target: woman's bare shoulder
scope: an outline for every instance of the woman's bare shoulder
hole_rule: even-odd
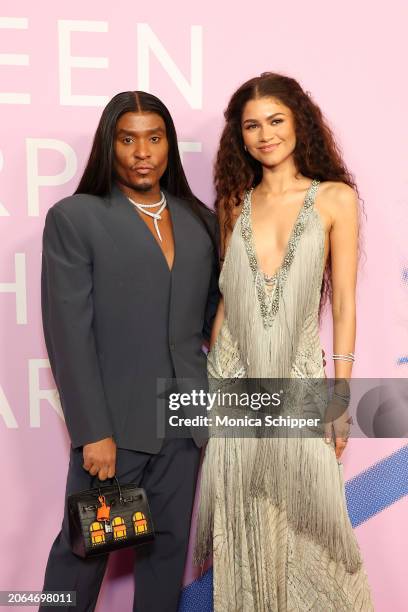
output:
[[[321,183],[319,189],[320,195],[320,199],[324,199],[329,205],[351,205],[357,201],[357,193],[353,188],[345,183],[336,181],[326,181]]]
[[[341,215],[348,214],[352,215],[357,212],[358,204],[358,196],[355,189],[343,182],[331,181],[325,181],[320,184],[318,195],[316,202],[321,210],[325,212],[334,221]]]

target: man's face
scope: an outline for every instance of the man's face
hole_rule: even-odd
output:
[[[168,158],[168,143],[165,124],[161,116],[152,112],[127,112],[121,116],[117,122],[114,141],[114,166],[118,182],[136,191],[147,192],[158,189],[159,181],[167,168]]]

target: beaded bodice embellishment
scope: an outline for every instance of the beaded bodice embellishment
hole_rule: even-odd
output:
[[[288,242],[282,263],[272,276],[267,276],[260,270],[255,251],[251,218],[251,205],[253,189],[247,190],[244,197],[243,207],[241,217],[241,233],[245,246],[251,270],[253,275],[263,323],[265,328],[271,327],[279,309],[281,298],[291,265],[294,259],[297,246],[306,226],[307,221],[313,206],[319,184],[319,180],[313,180],[306,194],[304,201],[294,225]]]

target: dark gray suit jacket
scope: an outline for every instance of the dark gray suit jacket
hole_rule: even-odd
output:
[[[191,210],[188,203],[166,193],[174,231],[175,245],[175,261],[171,272],[156,240],[133,206],[118,188],[114,187],[111,196],[73,195],[55,204],[48,212],[43,236],[42,305],[44,334],[51,364],[73,448],[113,435],[119,447],[153,453],[160,451],[162,442],[157,436],[156,423],[157,377],[206,377],[206,358],[202,350],[203,339],[209,335],[218,300],[217,254],[203,225]]]

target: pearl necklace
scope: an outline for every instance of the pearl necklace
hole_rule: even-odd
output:
[[[163,211],[167,205],[167,201],[165,196],[163,192],[161,192],[161,198],[159,202],[152,204],[144,204],[138,203],[133,200],[128,196],[128,200],[142,213],[147,215],[153,218],[154,222],[154,226],[159,239],[162,243],[162,238],[159,229],[158,225],[158,221],[161,220],[161,215]],[[147,209],[160,207],[158,211],[154,212]]]

